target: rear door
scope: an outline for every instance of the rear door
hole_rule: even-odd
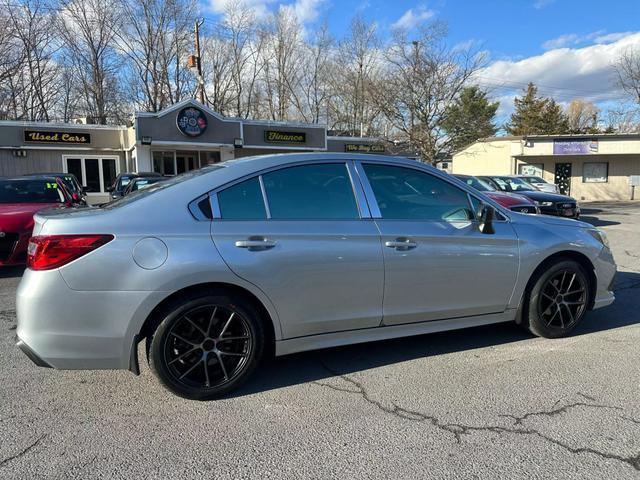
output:
[[[464,190],[422,169],[379,163],[362,163],[358,168],[372,213],[381,232],[385,263],[384,324],[389,325],[505,312],[517,278],[519,260],[517,238],[511,224],[506,221],[494,221],[495,234],[482,234],[478,227],[470,197]]]
[[[384,272],[379,233],[370,215],[359,183],[351,181],[354,175],[351,164],[341,161],[289,166],[269,171],[226,187],[215,193],[214,216],[211,229],[214,243],[229,266],[237,275],[259,287],[272,301],[278,312],[284,337],[289,338],[335,331],[376,327],[381,323]]]

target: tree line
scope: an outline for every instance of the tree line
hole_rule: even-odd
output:
[[[0,118],[37,121],[72,121],[81,117],[94,124],[126,123],[135,109],[154,112],[193,96],[202,87],[208,106],[226,116],[326,124],[333,134],[380,137],[386,139],[391,150],[405,151],[431,162],[482,137],[491,136],[504,129],[514,134],[582,132],[599,127],[598,112],[592,104],[578,102],[566,111],[551,99],[539,98],[533,85],[516,101],[514,114],[506,126],[496,125],[498,103],[489,101],[489,93],[474,85],[474,75],[486,65],[486,58],[479,50],[448,46],[446,24],[437,21],[424,25],[415,35],[396,29],[390,38],[382,42],[376,24],[356,14],[342,39],[333,38],[325,24],[310,31],[301,24],[293,9],[284,5],[265,17],[237,2],[230,2],[219,22],[206,21],[201,34],[202,77],[186,66],[188,56],[193,54],[193,27],[199,13],[197,0],[0,0]]]

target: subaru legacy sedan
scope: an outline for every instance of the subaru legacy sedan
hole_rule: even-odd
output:
[[[615,301],[611,286],[616,268],[604,233],[581,221],[511,212],[456,178],[415,161],[375,155],[312,153],[264,156],[230,161],[174,177],[100,208],[37,214],[28,252],[28,266],[17,292],[18,346],[39,366],[61,369],[126,369],[139,373],[138,344],[145,341],[148,363],[161,383],[176,394],[193,399],[213,399],[236,389],[254,372],[266,354],[282,355],[313,349],[513,321],[542,337],[553,338],[568,335],[591,309],[603,307]]]

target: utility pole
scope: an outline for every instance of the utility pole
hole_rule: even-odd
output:
[[[195,25],[195,43],[196,65],[197,72],[198,90],[198,96],[200,103],[205,104],[204,85],[204,80],[202,76],[201,54],[200,47],[199,29],[204,22],[204,18],[200,20],[196,20]]]

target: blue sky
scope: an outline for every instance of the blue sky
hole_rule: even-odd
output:
[[[496,99],[501,101],[500,117],[506,119],[512,108],[513,98],[530,80],[539,85],[540,92],[564,104],[577,97],[593,101],[603,110],[616,107],[626,98],[615,86],[612,64],[621,53],[630,48],[640,48],[640,0],[435,0],[424,2],[401,0],[243,0],[262,15],[283,5],[296,11],[306,29],[326,20],[336,39],[344,36],[353,15],[358,12],[371,22],[375,22],[382,37],[388,37],[395,25],[404,25],[410,33],[422,23],[438,19],[446,22],[449,27],[448,41],[453,45],[473,42],[474,48],[486,51],[488,56],[487,67],[480,73],[479,82]],[[213,17],[222,13],[224,5],[237,0],[205,0]]]

